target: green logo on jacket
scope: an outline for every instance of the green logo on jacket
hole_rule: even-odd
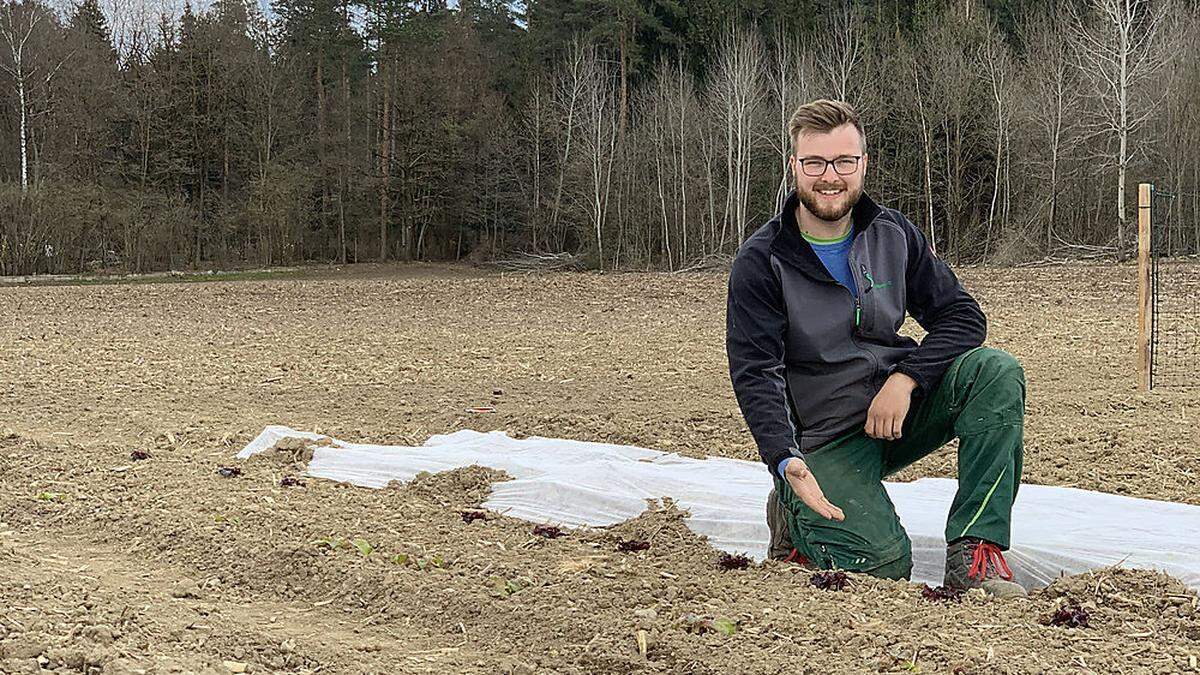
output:
[[[864,271],[866,278],[871,285],[870,288],[883,288],[890,287],[893,282],[889,281],[881,283],[876,283],[869,272]]]

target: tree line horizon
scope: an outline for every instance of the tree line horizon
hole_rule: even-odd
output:
[[[1011,264],[1047,259],[1129,255],[1136,243],[1136,183],[1150,181],[1169,191],[1174,252],[1200,253],[1200,4],[1194,0],[994,0],[916,1],[545,0],[501,1],[275,0],[267,17],[254,1],[218,0],[201,12],[187,4],[178,16],[119,0],[105,7],[88,0],[59,11],[40,0],[0,0],[0,274],[69,273],[101,268],[131,271],[393,260],[490,260],[524,253],[569,254],[590,268],[679,270],[727,260],[745,238],[776,213],[787,188],[788,118],[799,104],[819,98],[845,99],[862,114],[871,162],[865,190],[877,200],[906,214],[951,263]]]

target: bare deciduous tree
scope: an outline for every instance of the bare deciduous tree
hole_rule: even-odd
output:
[[[755,145],[756,117],[766,92],[761,74],[763,69],[764,51],[761,42],[756,34],[742,27],[730,26],[722,38],[711,92],[713,109],[723,128],[726,154],[726,207],[720,240],[724,245],[729,229],[733,229],[736,242],[740,245],[744,240],[748,219],[752,152]]]
[[[865,54],[862,41],[860,18],[853,3],[848,0],[841,0],[827,15],[824,28],[822,32],[828,41],[815,51],[820,55],[815,61],[831,94],[844,101],[853,101],[856,97],[856,91],[861,87],[859,74]]]
[[[994,157],[993,188],[989,207],[983,256],[987,260],[995,230],[997,205],[1001,192],[1001,174],[1007,155],[1011,124],[1013,67],[1007,51],[994,26],[989,25],[977,50],[977,60],[981,76],[987,86],[992,112],[995,147]],[[1008,223],[1003,218],[1000,231],[1004,232]]]
[[[1070,143],[1077,131],[1079,98],[1078,73],[1072,66],[1065,34],[1053,14],[1045,14],[1029,20],[1022,28],[1021,33],[1027,49],[1027,57],[1021,81],[1023,117],[1038,140],[1023,163],[1039,181],[1039,192],[1046,197],[1044,213],[1039,209],[1033,216],[1043,219],[1045,251],[1050,254],[1054,246],[1055,230],[1059,217],[1059,203],[1062,179],[1061,168]]]
[[[781,209],[786,194],[789,189],[789,161],[792,151],[792,142],[789,132],[790,117],[796,108],[811,97],[811,74],[813,67],[809,52],[801,47],[801,37],[781,24],[776,24],[773,29],[769,61],[770,70],[769,93],[773,105],[778,115],[778,131],[776,147],[780,166],[780,178],[776,196],[777,207]]]
[[[558,115],[558,123],[564,136],[558,158],[558,174],[556,190],[551,213],[550,226],[553,231],[558,231],[568,169],[572,156],[572,143],[575,132],[579,125],[580,112],[587,83],[585,69],[585,62],[590,52],[595,51],[576,38],[568,49],[556,80],[551,103]]]
[[[20,159],[21,188],[24,193],[29,187],[29,171],[31,98],[35,90],[47,88],[65,60],[61,60],[56,63],[46,58],[47,38],[37,30],[50,21],[47,8],[29,0],[19,3],[4,0],[0,7],[0,47],[8,61],[0,59],[0,68],[12,78],[17,100],[19,124],[18,140]],[[43,54],[35,53],[40,48]]]
[[[619,85],[609,63],[602,59],[596,47],[584,46],[580,60],[579,75],[583,85],[579,105],[580,147],[578,161],[584,165],[585,187],[582,199],[597,250],[598,264],[603,270],[605,261],[604,252],[604,232],[610,204],[612,172],[618,149],[617,144],[620,130]]]
[[[1089,135],[1103,137],[1110,141],[1109,151],[1094,157],[1098,167],[1115,169],[1117,174],[1115,202],[1117,221],[1116,246],[1124,252],[1127,227],[1126,191],[1128,171],[1139,129],[1155,114],[1162,93],[1147,86],[1169,56],[1163,45],[1161,30],[1167,13],[1167,5],[1146,0],[1091,0],[1091,8],[1095,16],[1076,14],[1071,24],[1071,40],[1078,66],[1091,86],[1089,94],[1096,101],[1086,122]]]

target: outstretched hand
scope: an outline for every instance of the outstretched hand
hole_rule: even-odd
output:
[[[785,478],[795,494],[813,511],[825,518],[837,521],[843,521],[845,517],[842,510],[828,501],[814,476],[802,460],[797,457],[788,461],[785,470]]]

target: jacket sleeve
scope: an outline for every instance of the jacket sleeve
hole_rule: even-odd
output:
[[[784,375],[784,349],[787,326],[787,315],[778,281],[770,268],[769,259],[760,252],[745,249],[735,258],[730,275],[727,306],[726,346],[732,384],[739,407],[755,440],[761,457],[773,475],[778,476],[778,463],[792,455],[797,443]]]
[[[908,259],[906,273],[906,310],[928,333],[917,348],[888,372],[902,372],[916,380],[920,394],[929,394],[953,361],[960,355],[982,344],[986,336],[986,318],[977,302],[963,287],[949,266],[933,253],[926,239],[919,229],[896,211],[892,211],[906,229],[908,243]]]

